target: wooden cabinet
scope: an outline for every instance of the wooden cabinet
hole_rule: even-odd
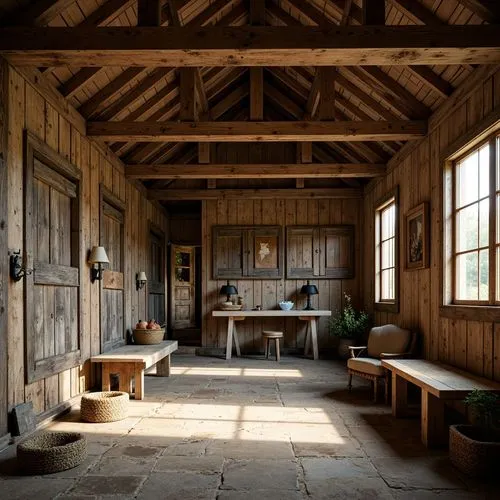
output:
[[[286,273],[286,277],[291,279],[312,278],[348,279],[354,277],[354,226],[348,225],[340,225],[336,226],[290,226],[286,228],[287,240]]]
[[[213,226],[213,279],[237,279],[246,278],[277,279],[282,277],[283,271],[283,263],[282,230],[280,226]]]

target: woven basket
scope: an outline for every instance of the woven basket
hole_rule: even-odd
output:
[[[94,423],[111,422],[121,420],[127,416],[129,401],[129,394],[125,392],[113,391],[99,392],[82,395],[81,400],[81,408],[80,412],[81,420]]]
[[[140,330],[134,329],[133,334],[134,344],[145,345],[158,344],[162,342],[165,334],[165,329],[156,330],[148,329],[144,329]]]
[[[451,425],[449,435],[449,454],[452,464],[465,474],[474,477],[491,477],[498,473],[498,462],[500,459],[500,442],[487,442],[474,439],[474,427],[470,425]]]
[[[17,458],[24,472],[30,475],[50,474],[72,468],[81,464],[87,456],[87,442],[85,436],[79,433],[73,433],[63,432],[51,433],[45,432],[26,440],[18,445],[17,450]]]

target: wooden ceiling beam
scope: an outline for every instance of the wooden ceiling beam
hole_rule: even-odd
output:
[[[328,199],[362,198],[362,189],[350,188],[318,188],[310,189],[306,188],[304,189],[212,189],[200,190],[196,189],[192,190],[176,189],[152,190],[148,190],[148,199],[153,200],[203,200],[226,199]]]
[[[500,62],[497,27],[493,25],[455,25],[436,28],[424,26],[362,26],[338,27],[327,30],[314,27],[278,27],[272,26],[204,27],[196,29],[169,27],[137,27],[96,29],[11,27],[0,29],[0,53],[9,59],[12,64],[22,66],[76,66],[80,67],[101,66],[163,66],[167,60],[173,66],[338,66],[362,65],[369,61],[373,65],[420,65],[473,63],[490,64]]]
[[[222,164],[186,165],[174,164],[152,165],[126,165],[125,170],[126,177],[134,179],[226,179],[261,178],[273,179],[286,178],[337,178],[341,177],[354,178],[376,177],[386,175],[386,164],[356,163],[343,163],[313,164],[308,164]]]
[[[498,0],[459,0],[459,2],[481,18],[482,19],[490,23],[496,23],[500,22],[500,5]]]
[[[87,123],[87,135],[102,141],[161,142],[195,142],[199,141],[214,142],[284,142],[307,141],[372,141],[395,140],[411,140],[425,136],[427,129],[426,121],[376,121],[314,122],[310,121],[300,122],[197,122],[190,123],[176,122],[91,122]]]

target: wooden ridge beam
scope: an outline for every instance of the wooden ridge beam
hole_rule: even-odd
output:
[[[196,190],[172,189],[148,190],[148,199],[153,200],[201,200],[224,199],[327,199],[362,198],[362,189],[352,188],[317,188],[311,189],[305,188],[300,190],[292,189],[204,189]]]
[[[423,121],[356,121],[334,122],[324,121],[238,122],[128,122],[91,122],[87,123],[87,135],[102,141],[163,142],[251,142],[255,141],[274,142],[316,141],[364,141],[409,140],[424,137],[427,131],[427,123]]]
[[[256,178],[278,179],[299,177],[304,178],[359,178],[384,176],[386,172],[386,164],[354,163],[340,163],[318,164],[308,163],[306,164],[212,164],[194,165],[174,164],[152,165],[127,165],[125,169],[126,177],[136,179],[223,179]]]
[[[20,66],[76,66],[80,67],[101,66],[163,66],[167,59],[172,66],[322,66],[365,65],[369,61],[371,65],[419,65],[476,63],[489,64],[500,62],[497,26],[491,25],[455,25],[436,28],[425,26],[354,26],[333,28],[256,26],[184,28],[170,27],[51,28],[11,27],[0,29],[0,53],[9,59],[12,64]]]

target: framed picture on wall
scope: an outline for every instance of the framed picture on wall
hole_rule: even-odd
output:
[[[405,219],[405,252],[406,270],[412,270],[421,269],[429,267],[429,202],[424,202],[407,212]]]

